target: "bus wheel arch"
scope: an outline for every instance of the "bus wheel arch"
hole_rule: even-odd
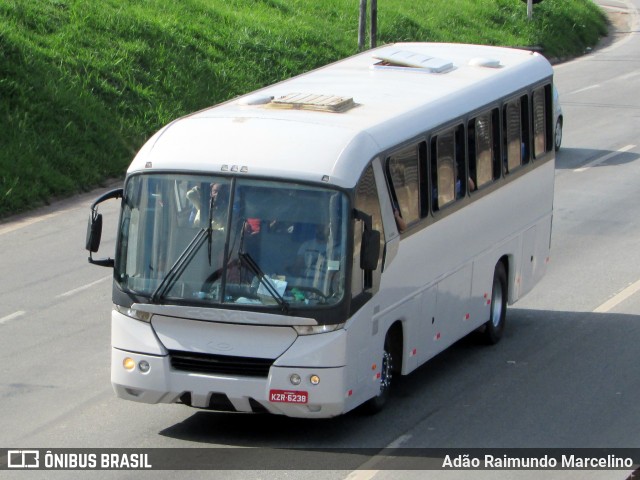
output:
[[[390,390],[392,385],[402,369],[403,335],[402,323],[396,320],[387,331],[384,342],[383,353],[380,365],[380,389],[377,395],[368,400],[363,406],[364,411],[369,414],[374,414],[382,410],[389,400]]]
[[[507,257],[502,257],[497,263],[494,269],[492,285],[490,314],[489,319],[485,324],[484,335],[486,342],[493,345],[499,342],[502,337],[505,328],[508,298],[509,292],[508,285],[509,263]]]

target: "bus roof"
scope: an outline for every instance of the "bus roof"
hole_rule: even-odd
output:
[[[355,185],[365,167],[373,156],[485,106],[533,84],[550,78],[553,73],[551,65],[539,54],[527,51],[497,47],[455,44],[406,43],[389,45],[359,54],[176,120],[162,129],[144,145],[129,168],[129,172],[149,170],[221,173],[238,171],[244,174],[316,182],[322,181],[347,188]]]

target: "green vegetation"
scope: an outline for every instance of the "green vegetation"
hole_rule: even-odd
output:
[[[0,0],[0,218],[47,202],[54,198],[100,186],[108,178],[121,177],[138,148],[162,125],[183,114],[206,107],[273,82],[353,54],[357,47],[358,0],[184,0],[173,2],[159,0]],[[590,0],[546,0],[535,7],[533,21],[526,20],[526,5],[520,0],[383,0],[378,2],[379,44],[400,41],[444,41],[517,46],[540,46],[549,57],[579,55],[606,33],[606,18]]]

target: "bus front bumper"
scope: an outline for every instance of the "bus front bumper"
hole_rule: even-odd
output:
[[[198,408],[226,411],[281,414],[293,417],[312,418],[324,418],[336,416],[346,412],[352,392],[346,389],[345,367],[325,368],[271,367],[267,378],[194,373],[173,369],[168,355],[151,355],[131,352],[112,347],[111,381],[117,396],[124,399],[145,403],[183,403]],[[293,385],[291,379],[294,374],[301,379],[298,385]],[[316,376],[319,381],[316,385],[311,383],[311,376]]]

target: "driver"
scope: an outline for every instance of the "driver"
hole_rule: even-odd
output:
[[[314,237],[302,243],[298,249],[296,259],[293,268],[293,273],[303,280],[303,284],[307,286],[313,286],[321,281],[320,275],[328,270],[328,261],[338,256],[338,247],[332,244],[330,225],[315,225],[315,233]]]

